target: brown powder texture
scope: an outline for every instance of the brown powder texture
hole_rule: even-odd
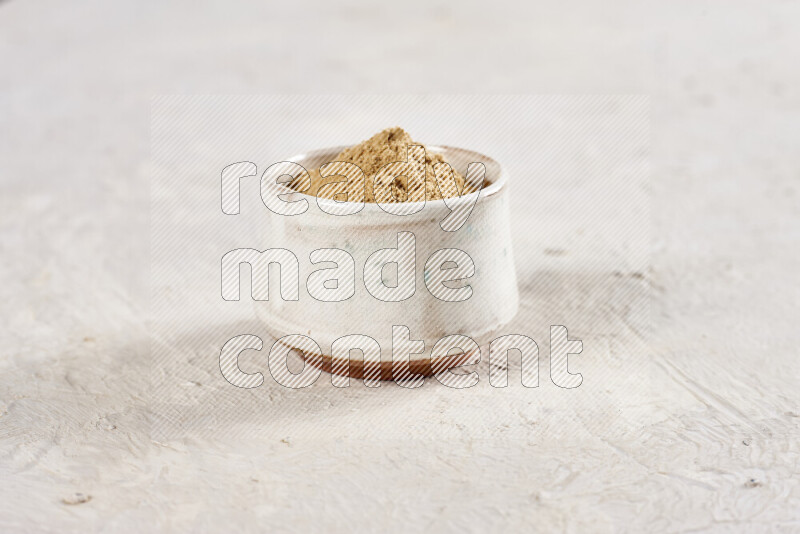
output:
[[[424,145],[414,142],[409,134],[401,128],[395,127],[383,130],[365,141],[343,151],[331,161],[351,163],[359,167],[366,176],[366,185],[359,173],[348,173],[346,182],[344,177],[333,175],[323,178],[318,169],[308,170],[311,177],[311,188],[306,193],[312,195],[344,201],[346,192],[348,202],[376,202],[374,191],[375,176],[385,165],[395,162],[405,162],[410,156],[407,145]],[[451,166],[452,173],[442,173],[448,167],[439,167],[440,179],[445,195],[440,192],[434,170],[436,163],[448,163],[441,154],[434,154],[425,147],[425,178],[424,187],[413,187],[409,190],[407,177],[403,175],[397,176],[393,184],[393,196],[379,199],[383,202],[408,202],[455,197],[472,190],[464,191],[465,178]],[[331,171],[344,172],[345,166],[332,163],[330,167],[325,169],[325,175]]]

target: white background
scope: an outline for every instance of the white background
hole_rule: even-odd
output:
[[[526,529],[579,531],[792,530],[800,529],[798,365],[798,148],[798,2],[553,3],[549,5],[409,3],[365,6],[318,3],[247,4],[56,2],[11,0],[0,3],[0,246],[2,283],[0,357],[0,527],[6,531],[451,530]],[[300,92],[581,94],[588,93],[646,94],[651,101],[652,268],[640,277],[622,271],[625,291],[645,283],[650,297],[652,334],[643,350],[629,350],[638,338],[601,303],[612,301],[595,279],[569,280],[571,248],[537,237],[526,254],[554,272],[544,303],[567,302],[601,322],[607,348],[578,358],[586,379],[605,379],[567,393],[546,382],[532,392],[518,387],[460,395],[434,385],[409,394],[365,395],[363,386],[334,397],[327,386],[298,392],[262,389],[256,400],[263,410],[248,413],[245,430],[216,433],[226,422],[212,418],[164,441],[151,440],[149,340],[147,327],[150,97],[167,93],[296,93]],[[219,383],[186,381],[185,399],[204,398]],[[537,341],[547,326],[543,321],[531,326]]]

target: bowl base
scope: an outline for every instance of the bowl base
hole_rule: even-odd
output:
[[[456,354],[434,359],[423,359],[396,362],[384,361],[379,363],[360,360],[335,359],[328,355],[315,354],[307,356],[301,351],[303,359],[314,367],[331,374],[358,379],[369,379],[387,381],[398,380],[408,380],[418,376],[428,377],[443,371],[475,362],[472,352]]]

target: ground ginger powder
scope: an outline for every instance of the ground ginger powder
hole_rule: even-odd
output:
[[[408,145],[422,145],[414,142],[409,134],[401,128],[394,127],[383,130],[365,141],[343,151],[331,161],[351,163],[359,167],[366,177],[366,185],[360,173],[345,173],[343,165],[331,163],[329,168],[323,167],[327,176],[323,178],[318,169],[310,169],[311,187],[306,193],[311,195],[343,201],[355,202],[376,202],[374,185],[377,173],[388,164],[396,162],[404,162],[412,157]],[[471,187],[465,190],[465,178],[448,164],[442,155],[433,153],[425,148],[425,173],[424,188],[421,183],[412,181],[412,186],[409,190],[408,177],[403,175],[395,177],[392,187],[392,195],[378,199],[382,202],[410,202],[448,198],[472,192]],[[342,172],[342,175],[327,175],[331,172]],[[437,180],[436,170],[439,174],[438,181],[441,185],[441,192]],[[444,163],[449,165],[438,165],[435,172],[434,166]]]

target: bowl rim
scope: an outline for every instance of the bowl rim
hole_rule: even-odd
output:
[[[427,150],[445,155],[453,150],[476,156],[474,161],[494,164],[497,168],[497,179],[477,191],[464,196],[447,198],[448,207],[444,199],[438,199],[399,203],[412,209],[413,213],[428,212],[450,211],[465,203],[470,204],[480,202],[482,198],[495,195],[507,187],[508,177],[505,168],[493,158],[472,150],[444,145],[426,145]],[[278,184],[281,188],[286,190],[286,194],[292,195],[292,199],[304,198],[318,206],[321,204],[330,209],[340,208],[349,205],[364,205],[360,211],[388,213],[377,202],[358,202],[342,201],[310,195],[293,189],[285,184]],[[336,155],[350,145],[342,145],[303,152],[286,159],[287,161],[299,164],[305,168],[304,161],[321,155],[330,154]],[[473,200],[473,196],[478,196],[477,201]]]

